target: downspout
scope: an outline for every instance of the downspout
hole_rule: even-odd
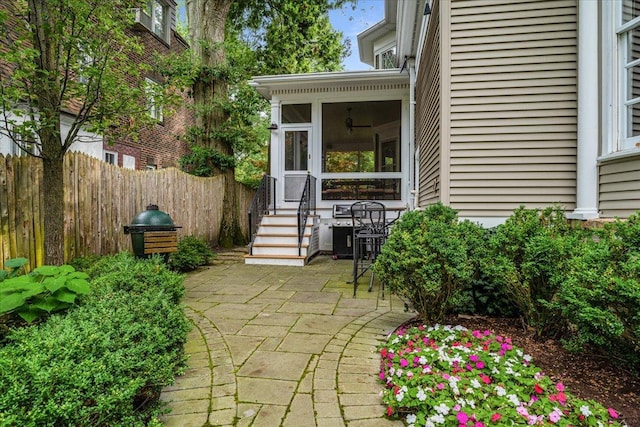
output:
[[[410,89],[409,124],[409,186],[410,190],[409,201],[409,210],[415,210],[418,195],[417,190],[417,181],[415,174],[416,169],[415,148],[415,110],[416,106],[415,91],[416,74],[415,69],[415,57],[409,57],[407,65],[409,73],[410,83]]]

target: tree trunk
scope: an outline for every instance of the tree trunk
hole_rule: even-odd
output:
[[[43,176],[42,189],[44,196],[45,215],[44,216],[44,226],[45,264],[50,265],[61,265],[64,261],[64,255],[63,251],[64,243],[64,198],[63,175],[63,159],[49,159],[45,158],[43,161]]]
[[[223,44],[225,39],[225,23],[233,0],[188,0],[186,4],[189,24],[191,49],[197,62],[200,66],[200,73],[194,84],[193,92],[195,108],[195,126],[200,131],[196,133],[194,143],[199,146],[210,148],[228,156],[233,156],[232,142],[222,140],[216,136],[215,131],[226,123],[229,117],[228,113],[221,107],[228,99],[228,91],[227,82],[218,76],[226,74],[218,72],[226,66],[226,57]],[[224,247],[230,247],[236,244],[244,244],[239,221],[239,214],[235,182],[234,169],[229,167],[216,172],[225,176],[225,191],[223,199],[223,215],[220,232],[219,244]]]

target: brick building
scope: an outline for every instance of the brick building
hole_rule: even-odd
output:
[[[158,120],[154,125],[141,130],[138,140],[120,139],[110,144],[104,136],[80,132],[78,140],[72,146],[70,151],[80,151],[113,164],[132,169],[152,169],[176,166],[180,157],[188,151],[188,145],[182,137],[193,121],[193,110],[188,106],[191,102],[187,95],[182,94],[184,102],[168,114],[160,108],[149,106],[149,113]],[[135,23],[128,33],[132,37],[136,37],[144,48],[141,54],[132,55],[130,59],[133,63],[150,65],[152,69],[156,55],[179,54],[188,48],[188,43],[176,32],[176,2],[172,0],[148,0],[146,7],[134,11],[135,15]],[[8,137],[0,132],[0,154],[20,155],[24,154]],[[139,81],[131,81],[130,85],[150,85],[161,82],[162,77],[154,72],[149,72]],[[64,138],[73,119],[73,111],[63,115],[61,129]],[[6,25],[16,25],[16,18],[10,18]]]

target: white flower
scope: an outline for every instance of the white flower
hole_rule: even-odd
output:
[[[506,395],[506,390],[502,387],[498,385],[495,388],[496,392],[498,396],[502,396]]]
[[[444,424],[445,420],[444,416],[440,414],[436,414],[430,417],[431,422],[432,421],[436,424]]]
[[[473,409],[475,409],[475,401],[473,400],[468,399],[467,402],[468,406],[472,408]]]
[[[475,388],[480,388],[481,386],[480,382],[476,379],[474,379],[471,381],[471,385]]]
[[[446,415],[449,413],[450,409],[445,403],[441,403],[441,404],[434,407],[435,410],[440,414]]]
[[[421,402],[426,400],[427,396],[424,390],[420,388],[419,387],[416,397],[417,397],[420,402],[421,400]]]
[[[400,378],[402,376],[403,370],[401,369],[397,369],[396,374],[396,376]]]
[[[419,358],[419,363],[422,365],[426,365],[427,363],[427,359],[424,355]]]
[[[400,402],[403,400],[404,396],[404,392],[401,391],[396,394],[396,399],[399,403]]]
[[[500,371],[494,366],[492,369],[492,373],[495,375],[501,374],[500,373]]]
[[[435,427],[435,425],[431,420],[427,420],[425,424],[425,427]]]
[[[406,420],[408,424],[414,424],[416,421],[417,420],[417,416],[414,414],[409,414],[408,416],[407,414]]]
[[[588,417],[592,415],[592,413],[587,405],[584,405],[580,407],[580,410],[583,416]]]
[[[472,394],[474,392],[473,388],[467,388],[465,392],[468,394]]]
[[[512,402],[515,406],[519,406],[520,404],[520,402],[518,398],[515,394],[509,394],[508,396],[507,394],[507,399]]]
[[[532,356],[531,356],[527,354],[526,353],[523,357],[523,361],[524,360],[527,362],[531,362],[532,360]]]
[[[392,344],[398,344],[400,340],[397,336],[396,339],[395,337],[392,341]]]

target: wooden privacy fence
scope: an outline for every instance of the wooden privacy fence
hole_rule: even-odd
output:
[[[199,178],[173,168],[149,171],[142,171],[123,169],[80,153],[67,153],[64,163],[65,212],[64,253],[66,262],[76,257],[94,254],[107,255],[131,249],[130,236],[123,233],[123,227],[150,204],[154,204],[171,216],[175,224],[182,227],[178,229],[178,236],[194,235],[202,237],[211,243],[218,242],[224,192],[224,177]],[[21,256],[29,258],[31,267],[42,265],[44,261],[43,197],[40,193],[42,174],[41,160],[30,157],[0,156],[0,261]],[[248,235],[247,212],[254,192],[237,182],[237,192],[239,199],[239,214],[243,235]]]

